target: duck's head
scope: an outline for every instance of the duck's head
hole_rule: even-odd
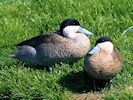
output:
[[[93,33],[89,31],[84,28],[81,27],[79,22],[77,20],[70,18],[71,19],[67,19],[62,22],[60,26],[60,31],[61,35],[69,38],[73,38],[77,35],[75,34],[82,33],[86,35],[92,35]]]
[[[97,39],[95,46],[89,51],[89,54],[93,54],[101,50],[102,50],[109,54],[113,52],[113,45],[112,41],[109,37],[105,36],[102,37],[98,38],[100,39]]]

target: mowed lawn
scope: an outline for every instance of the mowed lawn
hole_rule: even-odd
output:
[[[0,99],[6,98],[15,99],[35,99],[58,100],[63,100],[86,99],[91,100],[89,99],[122,100],[133,100],[133,32],[129,32],[121,38],[121,33],[128,27],[133,25],[133,0],[0,0]],[[59,28],[60,23],[67,18],[75,18],[80,22],[82,26],[94,33],[94,36],[90,37],[91,42],[91,46],[93,46],[97,38],[105,35],[110,37],[113,41],[114,45],[118,50],[123,60],[123,67],[122,71],[118,74],[103,88],[98,91],[93,92],[89,82],[90,82],[88,77],[83,70],[83,59],[80,60],[71,65],[67,64],[57,65],[57,63],[53,69],[52,73],[48,73],[45,68],[41,70],[39,66],[33,67],[29,66],[25,67],[23,62],[10,58],[10,53],[16,48],[14,45],[26,39],[39,35],[43,31],[44,35]]]

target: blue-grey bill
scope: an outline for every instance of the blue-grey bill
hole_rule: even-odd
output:
[[[99,46],[96,46],[92,48],[88,53],[88,54],[92,54],[91,55],[99,51],[100,51],[100,50]]]
[[[86,35],[93,35],[93,33],[84,28],[80,27],[80,30],[79,28],[78,32],[83,33]]]

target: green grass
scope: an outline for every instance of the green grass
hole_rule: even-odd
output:
[[[123,61],[123,69],[115,78],[111,80],[110,86],[107,86],[96,93],[104,94],[102,99],[109,100],[129,100],[133,99],[133,91],[129,88],[133,87],[133,63],[133,45],[133,36],[132,32],[126,34],[126,35],[120,38],[121,34],[125,29],[133,24],[133,0],[83,0],[85,1],[77,0],[0,0],[0,99],[4,98],[17,99],[47,99],[52,100],[61,99],[74,99],[73,96],[77,96],[87,91],[89,92],[90,87],[89,87],[87,82],[86,77],[83,71],[83,59],[80,60],[72,65],[62,64],[62,68],[58,65],[54,68],[52,74],[48,73],[45,69],[40,69],[28,67],[24,67],[23,63],[13,59],[9,57],[10,52],[15,49],[14,45],[21,41],[37,35],[42,31],[46,34],[59,28],[59,24],[65,19],[71,17],[77,19],[81,24],[83,26],[94,33],[94,36],[90,38],[92,45],[93,46],[97,38],[101,36],[106,35],[113,39],[114,44],[118,49],[122,57]]]

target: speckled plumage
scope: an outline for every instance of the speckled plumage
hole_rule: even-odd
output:
[[[88,45],[90,45],[89,40],[86,36],[83,36],[82,40],[74,40],[66,38],[56,34],[52,34],[52,37],[51,42],[47,43],[43,43],[37,46],[36,49],[38,54],[37,55],[37,59],[40,59],[40,63],[43,65],[58,63],[63,62],[63,63],[66,62],[72,62],[80,58],[85,56],[90,46]],[[81,44],[82,41],[86,41],[86,43]]]
[[[85,58],[84,64],[85,62],[85,69],[90,76],[96,79],[101,79],[106,80],[111,78],[118,73],[121,69],[121,67],[122,63],[120,58],[117,52],[116,53],[116,49],[115,52],[114,52],[110,55],[105,55],[107,54],[103,52],[105,51],[102,51],[98,52],[91,56],[89,55],[88,54]]]
[[[35,59],[33,59],[37,61],[36,65],[45,65],[63,62],[72,62],[80,58],[84,57],[87,53],[89,49],[90,45],[90,42],[88,37],[84,35],[79,39],[78,40],[66,38],[62,36],[55,33],[52,33],[48,35],[41,35],[30,39],[22,42],[16,45],[19,46],[23,46],[17,49],[19,49],[23,47],[24,46],[30,46],[30,47],[35,49],[36,51]],[[17,58],[16,56],[16,59],[18,59],[28,63],[27,60],[28,59]],[[27,52],[28,51],[24,50],[25,54],[27,54]],[[33,60],[33,63],[29,62],[31,64],[35,65]],[[29,58],[26,56],[25,56],[25,57]]]
[[[61,62],[64,63],[70,63],[75,61],[79,59],[80,58],[84,57],[87,53],[89,49],[90,45],[90,41],[88,37],[85,35],[92,35],[92,33],[85,29],[81,27],[79,22],[76,20],[71,18],[63,21],[60,26],[60,30],[58,30],[55,32],[50,33],[47,35],[41,35],[34,37],[30,39],[17,44],[16,46],[21,46],[15,50],[15,51],[11,53],[11,57],[22,61],[28,64],[33,65],[38,65],[47,66],[48,70],[50,69],[50,65]]]
[[[88,37],[85,35],[92,35],[92,33],[85,29],[81,27],[78,21],[74,19],[67,19],[63,21],[60,26],[60,30],[55,32],[50,33],[47,35],[42,35],[34,37],[30,39],[17,44],[16,46],[21,46],[15,50],[15,51],[11,53],[11,57],[22,61],[26,63],[27,64],[33,65],[37,65],[46,66],[47,70],[50,71],[51,71],[51,67],[50,66],[56,63],[70,63],[75,61],[85,56],[87,53],[89,49],[90,45],[90,41]]]
[[[103,80],[107,80],[111,78],[115,75],[121,70],[122,66],[122,61],[116,49],[114,48],[112,53],[108,53],[105,51],[101,49],[101,50],[91,55],[87,54],[84,60],[84,68],[85,70],[92,78],[97,79]]]

